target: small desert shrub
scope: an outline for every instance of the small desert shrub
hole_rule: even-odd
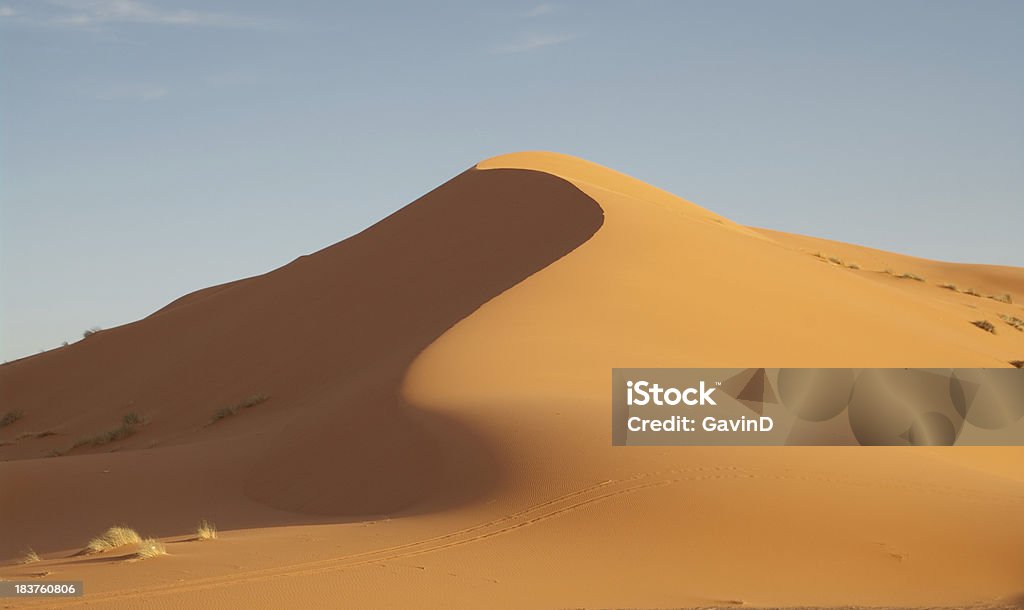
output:
[[[858,270],[862,267],[857,263],[850,263],[846,265],[848,269]]]
[[[925,280],[923,277],[912,273],[903,273],[898,277],[901,279],[910,279],[915,281],[924,282]]]
[[[31,438],[44,438],[50,436],[58,434],[51,430],[48,430],[40,432],[28,432],[21,434],[14,439],[19,441]]]
[[[92,446],[96,447],[101,446],[127,438],[137,432],[137,427],[146,424],[148,420],[134,411],[122,417],[122,424],[116,428],[104,432],[91,437],[84,437],[77,440],[70,449],[74,449],[83,446]]]
[[[950,290],[955,292],[959,291],[958,287],[954,284],[950,283],[940,283],[939,287]]]
[[[225,418],[228,418],[234,415],[234,414],[238,409],[231,406],[226,406],[223,408],[219,408],[213,413],[213,417],[210,418],[210,423],[215,424]]]
[[[268,396],[264,394],[258,394],[249,397],[239,403],[236,407],[239,408],[249,408],[257,405],[268,400]]]
[[[996,334],[995,328],[993,324],[986,320],[978,320],[976,321],[972,321],[972,324],[981,329],[993,334]]]
[[[978,297],[982,296],[979,292],[972,288],[968,288],[963,291],[964,295],[965,294]]]
[[[999,316],[1004,322],[1018,330],[1024,332],[1024,319],[1018,318],[1014,316],[1005,314],[999,314]]]
[[[9,425],[21,419],[24,415],[23,411],[19,409],[7,411],[0,419],[0,427],[4,427]]]
[[[987,297],[994,300],[1000,302],[1008,304],[1012,304],[1013,300],[1011,294],[1005,294],[1001,295],[992,295]]]
[[[268,400],[270,396],[263,394],[257,394],[251,396],[232,406],[219,409],[211,418],[208,425],[213,424],[223,419],[236,414],[241,409],[250,408]]]
[[[136,432],[135,426],[129,425],[123,423],[121,426],[96,435],[91,437],[84,437],[79,439],[73,444],[72,449],[84,446],[92,446],[96,447],[105,445],[115,441],[122,440],[132,435]]]
[[[843,260],[838,257],[832,256],[830,256],[826,259],[831,263],[839,265],[843,265],[844,264]]]
[[[1015,360],[1010,362],[1011,365],[1017,368],[1024,368],[1024,360]]]
[[[137,412],[131,412],[123,416],[122,421],[123,425],[128,426],[144,425],[148,422],[147,418],[138,414]]]
[[[147,538],[139,543],[139,547],[135,555],[139,559],[146,559],[160,556],[167,555],[166,546],[160,541],[153,538]]]
[[[88,338],[97,333],[102,329],[99,327],[92,327],[82,332],[83,339]]]
[[[97,553],[125,546],[142,542],[142,540],[138,533],[132,529],[125,526],[113,526],[100,535],[90,540],[83,552],[86,554]]]
[[[203,519],[198,526],[196,532],[196,540],[212,540],[217,538],[218,533],[215,525]]]
[[[42,561],[40,557],[33,549],[29,548],[27,550],[18,563],[21,564],[28,564],[37,562]]]

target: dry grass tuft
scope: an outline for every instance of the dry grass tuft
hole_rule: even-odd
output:
[[[142,425],[148,423],[148,419],[135,412],[132,412],[122,417],[122,424],[116,428],[104,432],[91,437],[84,437],[77,440],[71,447],[72,450],[82,446],[91,446],[96,447],[101,446],[130,437],[137,432],[137,428]]]
[[[132,529],[125,526],[113,526],[100,535],[90,540],[83,552],[87,554],[97,553],[125,546],[142,542],[142,540],[138,533]]]
[[[1010,362],[1011,365],[1017,368],[1024,368],[1024,360],[1015,360]]]
[[[212,540],[218,538],[218,533],[215,524],[211,523],[204,519],[197,527],[196,534],[196,540]]]
[[[125,439],[137,432],[134,426],[123,423],[121,426],[96,435],[91,437],[84,437],[79,439],[73,444],[72,449],[84,446],[102,446],[116,441]]]
[[[963,291],[963,293],[972,296],[980,297],[983,296],[979,292],[972,288],[968,288]]]
[[[210,420],[208,425],[213,424],[221,420],[230,416],[235,415],[236,409],[232,407],[228,407],[217,410],[213,415]]]
[[[235,408],[249,408],[257,405],[262,403],[269,399],[269,396],[262,394],[256,394],[258,395],[253,395],[247,398],[238,404]]]
[[[997,334],[994,325],[990,322],[986,320],[978,320],[970,322],[975,326],[992,334]]]
[[[1008,304],[1013,304],[1012,296],[1009,294],[1004,294],[1002,295],[991,295],[987,298],[1000,302]]]
[[[4,427],[14,423],[19,420],[24,416],[24,412],[19,409],[15,409],[7,412],[0,418],[0,427]]]
[[[123,416],[122,421],[123,425],[130,426],[143,425],[148,423],[148,419],[144,417],[133,411]]]
[[[1014,316],[1006,314],[999,314],[1000,319],[1017,330],[1024,332],[1024,319],[1018,318]]]
[[[958,287],[954,284],[950,283],[940,283],[939,287],[950,290],[955,292],[959,292],[959,291]]]
[[[145,559],[168,555],[165,545],[159,540],[152,538],[147,538],[144,540],[140,541],[138,549],[134,556],[139,559]]]
[[[23,565],[38,562],[42,560],[40,556],[32,549],[28,548],[26,552],[18,562],[18,563]]]
[[[207,425],[211,425],[221,420],[234,415],[241,409],[247,409],[262,403],[268,400],[269,396],[265,394],[257,394],[248,397],[240,402],[232,406],[222,408],[215,412]]]
[[[39,432],[29,432],[23,433],[16,437],[18,441],[27,439],[32,438],[42,438],[55,435],[58,433],[51,430],[46,430]]]
[[[915,281],[924,282],[926,279],[921,276],[907,272],[898,275],[899,279],[910,279]]]
[[[852,263],[846,264],[847,268],[855,270],[859,270],[861,268],[859,264],[854,262],[850,262]]]

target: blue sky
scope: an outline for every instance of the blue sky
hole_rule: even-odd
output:
[[[0,0],[0,358],[11,359],[78,339],[85,328],[130,322],[195,289],[270,270],[357,232],[485,157],[518,150],[546,149],[582,156],[658,185],[741,223],[848,241],[938,259],[1024,266],[1024,2],[865,1],[747,2],[716,1],[446,2],[303,2],[156,0]]]

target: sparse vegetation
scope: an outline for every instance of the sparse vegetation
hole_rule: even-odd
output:
[[[82,332],[83,339],[86,339],[102,330],[100,327],[92,327]]]
[[[248,397],[237,405],[238,408],[249,408],[257,405],[268,400],[268,396],[264,394],[259,394]]]
[[[237,404],[229,407],[222,408],[215,412],[207,425],[211,425],[225,418],[235,415],[241,409],[247,409],[262,403],[269,399],[269,396],[265,394],[255,394],[243,400]]]
[[[1013,304],[1012,296],[1009,294],[1005,294],[1001,295],[991,295],[987,297],[996,301],[1008,304]]]
[[[146,418],[133,411],[125,415],[122,419],[122,423],[127,426],[132,426],[143,425],[149,421]]]
[[[26,564],[35,563],[41,561],[40,557],[32,548],[28,548],[18,563],[23,565]]]
[[[140,415],[136,412],[132,412],[122,417],[122,425],[91,437],[84,437],[77,440],[71,447],[72,450],[83,446],[91,446],[96,447],[101,446],[130,437],[137,432],[137,428],[148,423],[148,419]]]
[[[981,329],[992,334],[997,334],[994,325],[990,322],[986,320],[977,320],[972,322],[972,324]]]
[[[9,425],[21,419],[24,415],[23,411],[19,409],[15,409],[7,412],[0,418],[0,427],[4,427]]]
[[[166,546],[160,541],[153,538],[147,538],[139,543],[139,547],[135,555],[136,558],[141,559],[146,559],[160,556],[167,555]]]
[[[959,292],[959,291],[958,287],[954,284],[950,283],[940,283],[939,287],[950,290],[955,292]]]
[[[136,432],[135,426],[124,423],[120,426],[91,437],[84,437],[79,439],[73,444],[72,449],[84,446],[92,446],[96,447],[127,438]]]
[[[55,431],[49,430],[38,432],[28,432],[18,435],[15,440],[19,441],[31,438],[42,438],[58,434]]]
[[[1024,319],[1018,318],[1018,317],[1006,314],[999,314],[1000,319],[1001,319],[1007,324],[1013,327],[1019,331],[1024,332]]]
[[[82,552],[84,554],[89,554],[102,552],[133,544],[143,543],[142,539],[136,531],[128,527],[115,525],[111,527],[102,534],[90,540],[86,547]]]
[[[58,449],[55,449],[50,451],[47,455],[47,457],[59,457],[64,455],[65,453],[66,452]]]
[[[196,532],[196,540],[212,540],[218,538],[218,533],[215,525],[203,519],[198,526]]]
[[[1024,360],[1015,360],[1010,362],[1011,365],[1017,368],[1024,368]]]
[[[830,256],[826,259],[831,263],[839,265],[843,265],[844,264],[843,260],[837,257],[833,256]]]
[[[850,263],[846,265],[848,269],[858,270],[862,267],[857,263]]]
[[[236,413],[236,409],[233,407],[225,407],[227,408],[222,408],[215,412],[211,418],[209,424],[215,423]]]
[[[926,280],[921,276],[907,272],[898,275],[899,279],[910,279],[916,281],[923,282]]]
[[[963,293],[972,296],[980,297],[982,296],[979,292],[972,288],[968,288],[963,291]]]

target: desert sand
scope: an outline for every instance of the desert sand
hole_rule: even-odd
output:
[[[1024,357],[1024,335],[998,316],[1024,317],[1024,268],[944,263],[741,225],[633,178],[573,157],[539,151],[487,159],[358,235],[268,273],[187,295],[140,321],[100,332],[72,345],[0,366],[0,412],[21,409],[24,417],[0,430],[0,579],[84,580],[86,596],[21,605],[120,607],[422,607],[951,606],[1011,606],[1024,603],[1024,448],[824,447],[612,447],[609,423],[611,367],[1007,367]],[[76,556],[89,539],[117,522],[164,540],[169,555],[133,562],[133,548]],[[71,448],[79,441],[118,427],[129,412],[144,419],[123,439]],[[219,539],[194,542],[190,534],[201,519],[217,522]],[[252,396],[267,398],[210,423],[215,414]],[[29,546],[42,561],[17,563]],[[994,335],[971,323],[990,320]]]

